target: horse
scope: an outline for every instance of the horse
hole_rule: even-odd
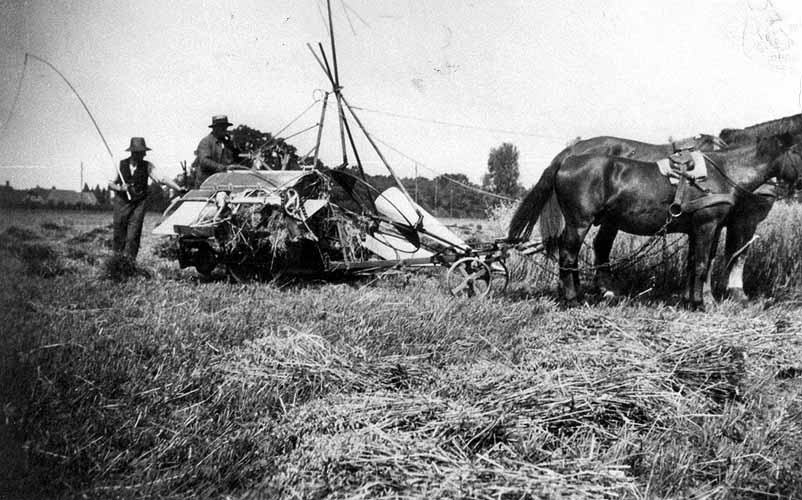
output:
[[[726,234],[724,260],[726,264],[727,286],[727,294],[730,299],[744,303],[748,300],[743,288],[743,273],[745,265],[745,251],[753,240],[758,224],[767,217],[778,195],[775,183],[769,182],[753,190],[753,196],[744,195],[738,198],[734,207],[725,224]],[[802,113],[757,124],[741,129],[726,128],[721,130],[719,137],[728,144],[734,147],[750,144],[764,136],[785,132],[792,134],[797,142],[802,138]]]
[[[696,136],[664,144],[655,144],[624,138],[609,136],[600,136],[576,141],[565,148],[552,160],[551,165],[555,165],[560,163],[570,156],[581,155],[603,155],[625,157],[645,161],[657,161],[667,157],[678,149],[693,149],[706,152],[717,150],[728,146],[720,137],[714,135],[701,133]],[[597,274],[597,282],[605,282],[601,287],[603,292],[609,297],[614,295],[610,286],[611,280],[605,270],[599,270]],[[562,228],[549,228],[549,230],[558,231]],[[547,219],[546,224],[553,219]]]
[[[720,232],[736,201],[775,176],[793,185],[799,181],[802,167],[802,155],[790,134],[784,133],[764,138],[745,146],[707,152],[705,158],[709,173],[704,187],[712,194],[708,195],[700,189],[692,189],[689,193],[694,209],[684,210],[674,218],[668,213],[677,189],[660,173],[656,163],[606,154],[558,155],[520,204],[512,218],[508,233],[508,241],[528,239],[535,224],[542,213],[541,234],[548,249],[556,244],[559,251],[560,278],[561,290],[567,303],[576,303],[581,293],[578,268],[578,254],[585,236],[592,225],[600,226],[594,242],[595,263],[602,281],[609,280],[609,253],[618,230],[637,235],[650,235],[679,232],[687,234],[689,240],[687,294],[690,305],[695,308],[703,307],[704,301],[702,290]]]

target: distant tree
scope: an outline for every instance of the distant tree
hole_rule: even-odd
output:
[[[518,196],[522,191],[522,186],[518,183],[519,177],[519,152],[516,146],[510,143],[504,142],[499,147],[491,149],[488,158],[488,172],[483,179],[483,187],[498,194],[514,198]]]
[[[231,131],[232,140],[236,143],[234,144],[243,151],[255,151],[272,142],[273,138],[272,134],[255,129],[243,124],[241,124]]]
[[[105,202],[102,191],[98,183],[96,185],[92,190],[92,191],[94,195],[97,200],[98,204],[103,205]]]
[[[298,156],[296,147],[290,144],[280,137],[274,137],[271,133],[258,130],[243,124],[238,126],[232,131],[231,136],[236,146],[244,153],[258,153],[267,164],[268,168],[276,170],[287,169],[291,170],[298,169],[301,160]],[[310,164],[312,160],[308,160],[303,164]]]
[[[82,190],[82,192],[90,192],[91,190],[88,185],[87,183],[84,183]]]

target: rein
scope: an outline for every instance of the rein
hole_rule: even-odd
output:
[[[717,163],[705,153],[702,153],[706,161],[710,163],[728,184],[733,187],[740,193],[758,200],[764,200],[764,197],[744,188],[731,179]],[[802,154],[794,146],[786,152],[792,152],[798,156],[802,161]],[[764,184],[769,181],[767,180]]]
[[[607,269],[613,272],[619,272],[633,266],[650,255],[649,250],[656,245],[657,241],[662,239],[665,247],[665,239],[668,233],[668,227],[673,221],[673,217],[668,217],[666,221],[661,228],[651,235],[646,237],[650,238],[634,251],[625,257],[611,261],[606,264],[600,265],[593,265],[586,262],[581,271],[587,273],[601,269]],[[560,266],[558,260],[555,256],[545,253],[546,259],[556,263],[558,270],[569,271],[580,271],[579,266],[576,268],[569,268]],[[586,242],[582,244],[588,248],[590,245]],[[521,254],[528,257],[531,254]]]

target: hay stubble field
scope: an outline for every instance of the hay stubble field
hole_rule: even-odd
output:
[[[392,273],[364,280],[340,282],[231,283],[223,277],[206,283],[162,255],[162,242],[148,234],[159,216],[148,213],[139,275],[119,282],[107,273],[110,213],[7,211],[0,221],[2,442],[6,450],[0,495],[12,498],[665,498],[801,498],[802,490],[802,207],[777,203],[749,255],[747,292],[755,296],[748,306],[724,300],[692,313],[681,307],[676,288],[682,267],[681,248],[664,264],[659,253],[620,276],[631,295],[610,304],[589,296],[586,305],[570,309],[560,307],[548,262],[510,258],[513,281],[506,294],[485,301],[452,299],[441,287],[438,272]],[[496,213],[491,220],[458,225],[463,232],[481,229],[480,240],[503,234],[504,213]],[[622,254],[637,243],[623,237],[617,251]]]

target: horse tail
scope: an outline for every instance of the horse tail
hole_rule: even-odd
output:
[[[552,193],[541,212],[540,221],[540,232],[543,244],[547,253],[553,254],[557,248],[558,237],[562,232],[565,226],[565,220],[555,194]]]
[[[554,196],[554,184],[557,172],[561,164],[564,154],[559,154],[552,162],[542,175],[536,184],[524,198],[516,210],[511,220],[508,235],[508,240],[528,240],[536,223],[541,215],[550,219],[541,221],[541,234],[543,235],[543,223],[550,225],[550,230],[554,229],[553,224],[556,220],[555,211],[563,218]],[[553,197],[553,207],[548,207],[550,201]],[[544,213],[544,207],[548,208]]]

